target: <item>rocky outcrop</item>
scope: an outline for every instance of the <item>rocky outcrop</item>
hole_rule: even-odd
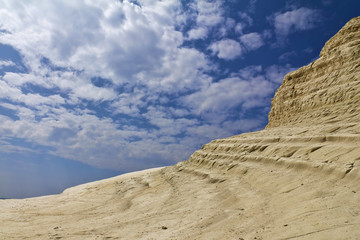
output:
[[[272,101],[272,106],[269,115],[269,122],[265,130],[213,141],[194,153],[187,162],[178,164],[184,166],[195,166],[194,169],[201,169],[208,167],[220,166],[225,169],[240,165],[244,166],[251,163],[264,164],[271,164],[288,168],[331,173],[341,178],[348,174],[355,178],[359,178],[360,160],[360,16],[348,22],[337,34],[326,43],[320,54],[320,58],[308,65],[286,75],[282,84],[277,91]]]
[[[205,145],[187,160],[174,166],[128,174],[71,188],[60,195],[21,200],[0,200],[0,239],[247,239],[360,239],[360,82],[359,75],[360,18],[354,18],[325,44],[318,60],[287,75],[274,97],[267,127],[261,131],[215,140]]]
[[[272,101],[272,105],[269,117],[269,123],[267,128],[287,125],[294,126],[307,126],[317,124],[331,124],[340,123],[341,126],[345,124],[356,124],[360,122],[360,96],[359,92],[360,86],[360,17],[351,20],[333,37],[324,46],[320,54],[320,58],[316,60],[308,65],[286,75],[281,86],[276,92],[275,96]]]
[[[280,212],[284,210],[283,215],[290,223],[301,227],[294,232],[269,233],[275,229],[258,234],[266,239],[355,239],[360,238],[360,230],[351,230],[341,222],[334,224],[333,218],[353,218],[354,224],[360,229],[360,205],[353,203],[360,200],[359,190],[352,190],[353,195],[345,196],[345,192],[338,187],[356,188],[360,180],[360,16],[348,22],[338,33],[325,44],[318,59],[308,65],[286,75],[282,84],[276,92],[269,115],[269,122],[265,130],[212,141],[193,154],[190,159],[177,165],[178,170],[204,177],[211,182],[219,182],[226,181],[230,178],[239,178],[260,194],[263,194],[263,202]],[[312,191],[323,191],[326,188],[334,193],[329,195],[320,195],[326,209],[321,210],[320,204],[316,207],[320,212],[318,222],[326,223],[321,227],[310,227],[311,217],[305,207],[318,197],[302,199],[303,195],[308,195]],[[292,212],[291,204],[300,205],[305,209],[299,209],[292,220],[287,216],[287,211]],[[276,190],[279,185],[287,186],[289,180],[298,185],[283,192]],[[312,190],[303,188],[304,181],[312,179],[309,185]],[[289,201],[276,200],[285,192]],[[331,212],[333,208],[341,209],[342,213]],[[309,223],[299,221],[302,215]],[[257,236],[253,233],[245,236],[252,238]],[[267,227],[272,228],[270,218]],[[272,200],[266,201],[267,196]],[[335,231],[341,234],[336,236]],[[300,191],[293,192],[295,188]]]

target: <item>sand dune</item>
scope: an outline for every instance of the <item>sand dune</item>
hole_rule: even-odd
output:
[[[0,239],[246,239],[360,239],[360,60],[360,17],[352,20],[331,39],[325,45],[318,60],[286,76],[282,85],[275,94],[269,116],[269,123],[265,130],[212,141],[193,154],[190,159],[171,167],[153,169],[128,174],[71,188],[58,195],[20,200],[0,200]]]

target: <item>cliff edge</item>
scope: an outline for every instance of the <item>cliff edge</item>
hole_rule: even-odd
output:
[[[301,125],[306,126],[316,124],[333,124],[340,123],[340,125],[353,123],[356,124],[360,122],[360,97],[359,90],[360,80],[359,76],[360,66],[360,18],[358,17],[351,20],[333,37],[326,43],[322,50],[318,59],[308,65],[286,75],[282,84],[276,92],[269,115],[269,122],[266,128],[288,125],[296,126]]]

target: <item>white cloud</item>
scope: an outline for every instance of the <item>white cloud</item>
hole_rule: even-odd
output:
[[[247,13],[243,12],[239,12],[238,14],[242,20],[243,20],[245,24],[250,26],[253,25],[253,21],[252,17],[250,17]]]
[[[208,31],[206,28],[202,27],[199,28],[193,29],[191,29],[188,33],[188,38],[189,40],[196,39],[203,39],[207,37]]]
[[[53,154],[99,166],[125,169],[131,166],[150,166],[143,160],[154,156],[161,161],[184,160],[195,148],[182,140],[171,137],[172,134],[185,134],[188,126],[193,127],[198,121],[194,118],[184,118],[190,113],[185,109],[176,109],[169,115],[161,115],[162,109],[151,110],[152,101],[163,105],[168,100],[160,94],[178,94],[188,91],[196,91],[212,80],[205,72],[214,69],[205,55],[196,49],[181,47],[184,35],[175,29],[176,21],[183,21],[178,9],[180,5],[180,1],[148,1],[140,2],[140,7],[125,1],[105,1],[101,2],[87,1],[55,1],[38,4],[34,1],[3,1],[0,17],[4,19],[2,27],[9,31],[0,36],[0,43],[11,45],[19,51],[29,71],[28,73],[5,73],[0,82],[1,99],[10,101],[19,120],[7,119],[0,129],[10,136],[17,137],[33,143],[54,148]],[[199,3],[199,22],[208,28],[223,18],[216,5],[204,3]],[[92,84],[91,77],[107,78],[112,84],[100,87]],[[51,92],[44,96],[39,92],[23,93],[28,84]],[[106,103],[107,108],[94,110],[99,103]],[[112,120],[118,114],[124,115],[122,119]],[[44,64],[44,58],[48,59],[48,64]],[[131,155],[134,162],[128,162]],[[8,61],[1,65],[10,65]],[[205,15],[209,19],[202,19]],[[58,141],[51,141],[57,137]]]
[[[73,100],[77,98],[99,101],[115,100],[116,96],[113,90],[103,87],[94,87],[90,81],[91,77],[97,76],[111,80],[116,85],[122,85],[126,84],[129,88],[141,84],[157,92],[185,91],[196,86],[201,87],[202,81],[207,82],[209,77],[202,76],[201,72],[210,68],[209,63],[204,54],[195,49],[180,48],[183,42],[183,34],[174,28],[181,13],[179,11],[180,1],[148,1],[140,2],[141,7],[132,4],[127,1],[119,2],[106,1],[102,3],[83,1],[72,2],[68,1],[40,4],[36,8],[32,7],[35,3],[31,1],[18,2],[4,1],[5,7],[0,12],[0,16],[5,18],[3,26],[12,34],[3,34],[0,38],[0,42],[11,45],[20,51],[34,78],[28,76],[17,74],[16,80],[20,85],[29,82],[46,87],[58,87],[63,91],[71,93]],[[199,15],[221,15],[217,7],[221,3],[198,2]],[[71,70],[55,71],[42,63],[42,57],[46,57],[53,65]],[[195,38],[201,37],[206,32],[206,28],[199,28],[197,32],[191,32],[190,37]]]
[[[243,54],[243,49],[240,44],[236,41],[231,39],[225,39],[217,42],[212,43],[209,47],[209,48],[213,53],[215,55],[219,58],[227,60],[232,60],[239,57]]]
[[[267,68],[265,72],[266,72],[266,78],[275,83],[281,84],[283,80],[285,75],[290,72],[295,70],[297,69],[293,67],[289,64],[284,65],[286,66],[273,65]]]
[[[240,42],[249,50],[255,50],[259,48],[264,45],[264,43],[260,34],[255,32],[253,33],[245,34],[240,37]]]
[[[12,66],[15,66],[15,63],[11,61],[7,60],[3,61],[5,60],[0,60],[0,68]]]
[[[103,101],[112,100],[116,98],[117,94],[112,89],[104,88],[97,87],[87,82],[78,82],[78,86],[74,87],[72,91],[73,93],[76,97],[88,100]]]
[[[224,21],[222,6],[222,2],[219,0],[214,1],[198,0],[196,5],[196,9],[198,12],[197,18],[196,20],[198,25],[201,26],[205,26],[210,27],[215,26],[219,24]]]
[[[297,31],[307,30],[315,27],[318,22],[319,22],[321,18],[321,13],[317,10],[303,7],[295,10],[289,11],[282,13],[278,13],[274,15],[274,25],[276,34],[280,41],[284,40],[290,33]]]
[[[226,21],[223,22],[217,32],[217,35],[222,38],[228,35],[233,30],[236,25],[236,24],[235,20],[231,18],[227,18]]]
[[[161,92],[173,93],[176,92],[180,93],[192,89],[198,89],[211,80],[203,71],[207,71],[212,70],[213,66],[210,65],[207,58],[204,54],[193,48],[176,48],[169,50],[169,54],[163,58],[162,64],[158,68],[152,69],[152,71],[138,73],[137,77],[140,82],[146,85],[151,91],[156,93]]]
[[[192,106],[195,113],[200,114],[215,113],[215,115],[220,114],[229,114],[233,108],[241,106],[245,109],[264,104],[263,99],[273,92],[276,85],[266,79],[265,75],[261,67],[256,66],[244,69],[233,75],[233,77],[226,78],[214,83],[209,84],[208,86],[195,93],[184,98],[184,102]],[[195,103],[197,104],[190,104]]]
[[[246,25],[243,23],[237,23],[235,27],[235,32],[239,34],[242,34],[243,33],[243,29],[244,29]]]
[[[42,70],[41,57],[44,56],[57,66],[74,68],[81,71],[90,76],[99,76],[110,79],[116,84],[130,83],[136,83],[135,75],[140,72],[145,72],[157,67],[162,64],[162,60],[169,50],[182,44],[182,34],[174,29],[176,11],[180,3],[176,1],[157,2],[149,3],[145,1],[141,8],[126,1],[122,2],[108,1],[99,3],[84,1],[58,1],[40,4],[30,1],[19,2],[4,1],[5,8],[0,11],[0,17],[5,19],[2,25],[12,34],[1,34],[0,41],[4,44],[11,44],[23,54],[25,62],[34,72]]]
[[[239,34],[243,34],[243,32],[245,28],[253,25],[253,20],[247,13],[243,12],[238,12],[239,18],[240,16],[241,21],[236,23],[234,26],[235,33]]]
[[[9,100],[13,102],[22,103],[28,106],[39,108],[43,107],[45,105],[54,106],[62,104],[66,103],[65,102],[65,101],[61,96],[57,94],[45,97],[40,95],[37,93],[34,94],[32,93],[23,94],[21,90],[17,87],[11,86],[4,81],[0,81],[0,98]]]
[[[192,28],[188,32],[188,37],[186,40],[202,39],[206,39],[209,35],[214,37],[215,34],[217,39],[223,38],[233,32],[236,25],[236,22],[232,17],[225,17],[226,11],[223,7],[224,1],[220,0],[210,1],[204,0],[192,1],[194,2],[189,3],[190,8],[187,11],[188,20]]]
[[[241,33],[243,28],[247,26],[252,25],[253,21],[251,17],[247,13],[241,12],[238,13],[238,16],[240,16],[241,22],[237,22],[234,18],[226,16],[228,9],[224,8],[224,1],[220,0],[211,1],[203,0],[199,0],[197,1],[193,1],[188,4],[189,9],[186,11],[187,17],[187,24],[192,27],[187,33],[188,36],[186,40],[206,39],[210,36],[216,39],[222,39],[228,36],[232,36],[234,32]]]
[[[233,60],[242,56],[247,51],[241,44],[250,50],[261,46],[261,38],[255,33],[245,35],[238,41],[226,38],[235,32],[241,33],[244,28],[253,24],[252,17],[240,12],[241,23],[224,16],[223,1],[192,1],[190,14],[182,12],[180,1],[138,1],[141,6],[125,1],[94,1],[82,0],[49,1],[39,4],[36,0],[1,1],[2,7],[0,11],[2,26],[6,31],[0,34],[0,43],[10,45],[17,50],[29,72],[24,73],[6,72],[0,79],[0,105],[13,113],[14,117],[0,117],[2,122],[0,126],[0,140],[8,143],[6,137],[18,138],[37,146],[44,146],[48,153],[98,166],[115,168],[123,171],[173,163],[185,159],[202,144],[213,138],[230,136],[235,131],[259,127],[259,121],[239,120],[242,116],[235,116],[231,110],[241,107],[245,110],[255,106],[263,107],[263,100],[268,97],[278,83],[273,79],[282,73],[281,69],[264,70],[260,67],[247,68],[233,74],[228,71],[218,82],[213,75],[221,71],[212,60],[211,54],[225,60]],[[211,34],[216,34],[216,40],[203,52],[192,45],[183,44],[185,40],[204,39]],[[104,79],[104,84],[94,84],[93,77]],[[26,146],[19,148],[13,147],[9,151],[26,151]],[[193,24],[190,31],[184,30],[188,20]],[[12,62],[3,62],[2,66],[10,66]],[[234,124],[242,124],[236,129]]]
[[[163,143],[167,138],[170,143],[171,135],[183,132],[187,125],[194,126],[193,120],[179,117],[187,111],[175,111],[178,117],[174,120],[171,116],[157,118],[139,111],[150,111],[147,105],[157,101],[164,103],[166,96],[161,99],[160,94],[176,94],[180,92],[199,89],[212,79],[202,72],[212,69],[207,57],[196,49],[180,47],[183,42],[183,34],[174,28],[178,21],[183,21],[179,11],[180,1],[140,1],[141,8],[127,1],[52,1],[39,4],[35,1],[1,1],[0,18],[5,18],[1,26],[8,31],[0,35],[0,43],[10,45],[19,51],[29,72],[25,73],[15,73],[7,72],[0,80],[0,99],[11,102],[18,120],[7,119],[0,128],[1,132],[39,145],[52,147],[54,155],[85,162],[93,165],[128,170],[150,166],[145,160],[152,156],[160,162],[168,162],[182,160],[196,148],[173,138],[171,145]],[[202,6],[201,15],[209,15],[211,21],[198,19],[202,24],[211,25],[217,19],[216,12],[207,12]],[[108,79],[111,84],[103,86],[95,86],[91,80],[92,76]],[[46,96],[39,92],[23,92],[29,84],[46,92]],[[143,126],[141,124],[154,124],[162,129]],[[117,120],[111,118],[118,114],[125,116]],[[2,62],[3,66],[11,62]],[[46,57],[48,64],[43,64]]]
[[[278,65],[273,65],[264,69],[260,66],[252,66],[242,69],[237,73],[233,73],[230,77],[222,79],[216,82],[211,83],[199,91],[187,96],[183,96],[183,103],[192,109],[193,113],[200,115],[212,123],[223,127],[225,131],[235,132],[234,125],[237,130],[246,131],[257,129],[261,126],[262,121],[266,118],[266,114],[268,110],[268,104],[275,90],[281,83],[285,75],[295,69],[289,65],[282,66]],[[254,107],[264,107],[264,119],[244,119],[239,115]],[[233,121],[230,117],[231,114],[236,112],[238,114]],[[234,109],[241,109],[241,111],[237,110]]]
[[[80,98],[90,100],[98,101],[111,100],[115,98],[116,96],[115,92],[111,89],[107,88],[100,88],[93,85],[87,81],[85,76],[78,75],[72,72],[58,72],[46,72],[46,76],[30,73],[29,74],[8,72],[1,78],[9,85],[7,86],[17,87],[19,94],[22,92],[18,89],[22,86],[24,86],[29,83],[50,89],[55,87],[59,88],[65,92],[69,92],[76,98]]]

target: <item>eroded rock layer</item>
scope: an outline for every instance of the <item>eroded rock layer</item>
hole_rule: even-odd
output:
[[[246,239],[360,239],[360,97],[359,60],[360,18],[355,18],[326,43],[318,60],[286,76],[282,85],[275,94],[267,128],[261,131],[215,140],[205,145],[187,160],[171,167],[128,174],[105,180],[86,184],[69,189],[60,195],[21,200],[0,200],[0,239]]]
[[[332,38],[326,43],[320,54],[320,58],[316,60],[308,65],[286,75],[282,84],[276,93],[272,101],[271,111],[269,115],[269,123],[267,127],[271,127],[289,125],[300,125],[307,126],[315,124],[332,124],[337,123],[341,124],[356,123],[360,122],[359,111],[360,113],[360,96],[359,92],[360,84],[360,79],[359,75],[360,67],[360,23],[359,18],[355,18],[350,21]]]

